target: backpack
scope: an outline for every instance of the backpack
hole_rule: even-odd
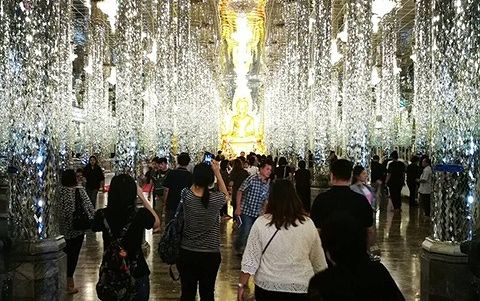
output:
[[[98,298],[103,301],[111,301],[115,300],[130,301],[135,299],[136,291],[136,282],[131,272],[137,266],[137,258],[128,257],[130,256],[123,246],[125,236],[131,225],[134,217],[125,225],[118,238],[114,236],[108,223],[104,215],[103,219],[106,232],[111,240],[110,244],[106,248],[104,252],[99,272],[99,279],[96,288]]]
[[[176,264],[179,256],[184,222],[183,206],[186,190],[186,188],[182,190],[181,199],[177,207],[175,215],[173,219],[166,225],[165,231],[160,240],[158,246],[158,252],[162,261],[163,262],[170,265],[170,275],[173,280],[178,280],[178,277],[176,278],[173,276],[172,265]]]

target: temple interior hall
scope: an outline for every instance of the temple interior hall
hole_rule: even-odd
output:
[[[151,278],[132,277],[138,297],[148,282],[150,296],[139,300],[180,300],[181,284],[169,276],[169,266],[159,257],[158,246],[169,219],[177,220],[171,208],[172,188],[155,181],[164,176],[173,185],[169,173],[181,168],[193,174],[196,163],[211,164],[218,190],[223,191],[215,169],[217,159],[226,175],[227,205],[219,214],[221,261],[215,285],[215,300],[237,300],[237,292],[245,291],[244,300],[261,300],[258,277],[245,278],[238,241],[246,230],[244,193],[253,180],[237,183],[229,177],[236,163],[268,190],[261,196],[263,209],[269,211],[268,195],[278,182],[295,188],[306,212],[317,200],[317,196],[337,187],[335,166],[348,159],[352,166],[352,179],[342,184],[359,193],[371,206],[373,225],[368,225],[368,257],[377,265],[383,264],[406,300],[437,301],[480,300],[480,242],[478,238],[480,223],[480,0],[13,0],[0,0],[0,300],[98,300],[99,269],[105,265],[104,240],[107,227],[93,233],[96,218],[111,199],[127,197],[116,192],[115,179],[126,179],[140,188],[131,201],[148,217],[140,221],[153,230],[142,231],[141,247]],[[299,171],[309,175],[305,185],[299,185]],[[327,250],[328,269],[336,267]],[[264,165],[271,166],[272,175],[263,172]],[[300,292],[307,295],[307,279]],[[312,208],[310,216],[319,230]],[[89,199],[88,208],[78,203]],[[184,167],[181,158],[190,158]]]

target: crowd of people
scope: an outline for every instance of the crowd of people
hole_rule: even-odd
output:
[[[96,157],[92,156],[84,169],[63,171],[58,195],[60,228],[67,242],[67,293],[72,294],[78,293],[73,278],[85,232],[91,230],[103,233],[105,251],[100,270],[97,292],[101,300],[120,300],[120,296],[135,295],[135,300],[148,300],[150,288],[149,269],[141,248],[145,229],[161,232],[170,222],[182,218],[181,240],[177,265],[181,281],[181,300],[195,300],[198,289],[202,301],[214,300],[215,282],[221,262],[220,223],[233,217],[237,228],[233,251],[242,258],[238,285],[237,300],[244,300],[249,277],[254,276],[255,300],[405,300],[396,284],[384,266],[377,260],[372,260],[369,248],[375,244],[374,215],[379,203],[389,195],[395,212],[401,209],[401,191],[406,181],[410,191],[410,206],[417,206],[417,193],[426,216],[430,216],[430,202],[432,171],[428,157],[413,157],[408,167],[401,161],[395,151],[381,164],[377,155],[372,158],[370,184],[366,168],[344,159],[338,159],[333,151],[327,160],[330,167],[330,188],[319,194],[311,203],[311,191],[313,159],[310,153],[306,161],[300,160],[297,168],[290,166],[286,158],[241,153],[237,158],[228,161],[219,150],[215,160],[200,162],[192,167],[190,155],[184,152],[177,156],[176,167],[171,169],[166,158],[153,157],[148,172],[137,181],[129,175],[121,174],[114,176],[110,183],[106,208],[96,210],[97,194],[103,187],[105,178]],[[133,280],[124,282],[112,272],[116,259]],[[77,215],[91,222],[88,227],[79,222]]]
[[[393,211],[397,212],[401,211],[402,201],[402,191],[405,185],[408,187],[409,199],[409,207],[412,208],[416,207],[420,204],[426,217],[430,217],[430,209],[431,205],[430,198],[432,191],[433,172],[430,158],[425,155],[420,156],[414,155],[411,158],[409,164],[400,160],[397,151],[393,151],[381,164],[378,154],[372,157],[371,167],[371,181],[374,198],[379,201],[381,200],[390,199],[393,207]]]

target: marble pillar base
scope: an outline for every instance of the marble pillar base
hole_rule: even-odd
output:
[[[65,299],[66,279],[66,255],[63,251],[66,243],[62,236],[56,238],[38,241],[15,241],[13,245],[10,260],[10,266],[14,269],[12,273],[12,281],[13,285],[12,290],[13,300],[18,301],[42,300],[49,301],[61,301]]]
[[[423,251],[421,258],[421,301],[469,301],[478,300],[476,296],[475,281],[473,274],[470,272],[467,264],[468,260],[467,256],[461,252],[459,245],[434,241],[428,238],[422,244]]]

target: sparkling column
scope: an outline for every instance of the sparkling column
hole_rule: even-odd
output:
[[[139,148],[139,140],[141,123],[142,103],[142,87],[143,79],[142,75],[143,67],[142,26],[142,20],[140,12],[142,2],[138,1],[120,1],[119,8],[117,38],[118,46],[114,54],[117,58],[117,72],[116,101],[115,105],[118,130],[118,139],[116,147],[116,164],[115,168],[117,173],[123,172],[134,175]]]
[[[92,12],[89,24],[88,43],[86,49],[85,64],[85,92],[84,97],[85,121],[85,138],[87,145],[87,152],[90,154],[96,154],[102,157],[106,156],[108,152],[107,143],[109,139],[110,133],[107,126],[109,123],[109,103],[107,86],[105,85],[104,68],[108,31],[104,25],[107,20],[95,4],[92,8]]]
[[[359,162],[364,166],[368,166],[370,153],[369,144],[370,125],[373,118],[371,118],[373,110],[372,106],[370,81],[371,71],[371,37],[372,30],[371,19],[371,0],[350,0],[348,3],[347,21],[348,19],[347,29],[348,37],[345,57],[344,70],[343,102],[342,105],[345,143],[344,147],[346,157],[355,162]]]
[[[417,0],[415,3],[415,22],[414,33],[415,37],[414,56],[414,89],[413,112],[415,123],[415,147],[417,152],[424,153],[428,153],[430,150],[429,146],[431,141],[431,130],[432,122],[430,109],[432,102],[432,9],[432,0]]]
[[[474,231],[478,226],[478,189],[480,170],[479,142],[480,138],[480,80],[479,76],[480,48],[480,6],[477,0],[436,0],[433,5],[433,51],[432,106],[433,132],[432,143],[433,159],[436,166],[432,209],[433,239],[440,241],[459,242],[472,238]]]
[[[71,1],[58,1],[45,3],[41,1],[9,1],[2,3],[2,22],[10,24],[3,34],[9,38],[2,40],[2,55],[9,59],[2,61],[0,78],[9,80],[8,85],[3,85],[5,101],[4,105],[9,108],[9,135],[7,155],[10,163],[17,171],[11,179],[11,214],[16,217],[13,221],[13,238],[32,241],[41,240],[53,237],[58,233],[52,221],[52,211],[55,206],[54,195],[57,184],[57,173],[61,159],[58,155],[60,149],[57,126],[70,122],[68,116],[57,114],[59,107],[67,109],[65,100],[71,80],[71,72],[67,75],[72,66],[69,56],[65,55],[67,41],[70,34]],[[3,65],[7,61],[7,66]]]
[[[143,86],[144,90],[143,97],[143,122],[141,134],[141,140],[140,144],[142,148],[142,154],[148,158],[150,158],[157,153],[157,143],[156,138],[157,134],[156,121],[156,110],[158,101],[158,97],[156,93],[156,65],[158,61],[158,43],[157,36],[159,24],[158,4],[157,1],[147,0],[144,9],[142,12],[142,18],[145,20],[146,26],[144,30],[145,34],[144,35],[143,44],[145,47]]]
[[[0,106],[0,152],[5,152],[6,151],[9,134],[9,117],[8,119],[9,109],[7,105],[9,99],[9,93],[11,93],[9,86],[11,79],[12,73],[10,69],[10,57],[9,59],[11,40],[10,31],[11,21],[10,8],[7,0],[0,0],[0,30],[3,34],[0,35],[0,100],[1,105]]]
[[[265,117],[266,139],[269,151],[276,154],[296,158],[306,156],[306,148],[309,143],[309,134],[312,130],[309,125],[312,118],[310,112],[315,109],[311,106],[310,99],[312,95],[312,83],[315,75],[310,71],[312,60],[311,56],[312,44],[310,26],[311,6],[304,1],[283,2],[279,14],[285,26],[279,30],[279,35],[273,31],[269,37],[279,44],[272,46],[277,54],[272,54],[279,62],[272,62],[268,76],[265,98]]]
[[[381,108],[382,122],[382,126],[381,145],[387,155],[392,151],[394,146],[398,145],[399,126],[400,98],[400,71],[397,65],[397,29],[396,11],[393,11],[382,20],[382,68],[381,97],[377,100]]]
[[[188,139],[196,129],[194,129],[185,121],[189,120],[189,113],[191,113],[191,100],[188,96],[190,83],[189,79],[190,77],[189,70],[188,51],[190,47],[190,1],[186,0],[178,0],[176,38],[176,46],[177,82],[175,92],[176,92],[174,108],[174,114],[177,118],[173,119],[174,125],[174,134],[178,143],[178,151],[190,151],[189,146],[192,141]]]
[[[158,1],[158,22],[157,35],[156,39],[157,43],[158,51],[157,63],[155,67],[156,73],[156,93],[158,100],[155,110],[155,117],[157,148],[157,155],[162,157],[170,154],[173,131],[173,110],[174,104],[170,103],[174,98],[174,93],[177,83],[177,76],[175,68],[175,31],[174,15],[172,11],[172,0],[165,0],[163,1]]]
[[[59,4],[59,10],[63,13],[62,17],[58,19],[57,28],[59,32],[58,45],[58,53],[55,66],[58,70],[60,79],[56,86],[56,94],[51,97],[58,97],[58,105],[54,107],[54,113],[57,118],[52,118],[56,123],[55,128],[58,146],[59,162],[59,168],[63,170],[67,168],[68,160],[70,153],[73,148],[72,106],[73,98],[73,92],[72,79],[73,67],[70,56],[73,52],[73,46],[72,41],[73,37],[73,33],[71,1],[61,1]]]
[[[333,126],[330,122],[329,117],[334,109],[331,105],[331,85],[332,81],[331,76],[331,62],[330,58],[331,48],[331,0],[317,0],[314,4],[314,12],[312,38],[313,66],[312,66],[314,77],[313,93],[311,101],[311,106],[310,110],[312,118],[312,129],[311,133],[313,141],[313,153],[317,164],[324,164],[326,161],[326,155],[331,146],[330,144],[332,132],[327,131]]]
[[[298,92],[296,101],[297,103],[297,110],[293,116],[296,122],[294,127],[296,131],[294,135],[289,138],[294,140],[294,147],[292,155],[296,157],[303,157],[304,159],[307,153],[308,139],[308,126],[306,122],[297,122],[300,121],[308,121],[308,106],[310,102],[311,93],[309,93],[311,87],[309,87],[310,63],[310,51],[313,45],[311,45],[309,27],[311,15],[309,1],[296,1],[296,16],[293,18],[297,20],[296,29],[296,52],[294,56],[297,65],[299,66],[295,69],[298,70],[297,76],[292,77],[296,82],[296,89]]]

